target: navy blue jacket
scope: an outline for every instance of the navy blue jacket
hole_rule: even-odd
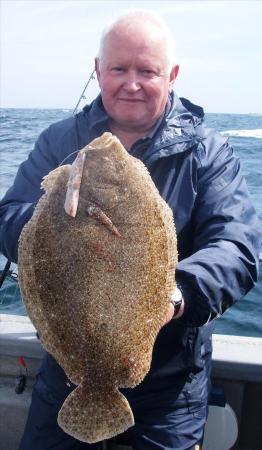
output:
[[[179,258],[176,276],[186,302],[186,310],[182,319],[171,322],[160,331],[154,348],[152,367],[142,385],[147,385],[163,378],[172,380],[175,375],[202,369],[211,352],[211,333],[215,319],[237,300],[244,296],[257,279],[259,244],[256,215],[249,198],[245,182],[240,171],[240,164],[226,138],[203,125],[203,110],[188,101],[172,95],[163,117],[152,136],[137,141],[130,150],[131,154],[141,159],[148,168],[152,177],[162,196],[173,210],[177,230]],[[62,163],[72,163],[77,151],[103,132],[109,130],[108,119],[100,97],[75,116],[52,125],[41,134],[27,160],[20,166],[13,186],[8,191],[0,205],[0,251],[12,261],[17,261],[17,241],[23,226],[30,218],[36,204],[43,192],[40,188],[42,177]]]

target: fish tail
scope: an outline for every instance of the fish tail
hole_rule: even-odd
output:
[[[95,443],[112,437],[123,432],[134,424],[134,419],[132,411],[127,400],[115,386],[103,386],[95,387],[95,385],[87,385],[83,383],[78,386],[67,398],[61,408],[58,415],[58,424],[66,433],[81,441],[88,443]]]

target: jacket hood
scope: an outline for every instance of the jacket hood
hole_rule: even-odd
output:
[[[180,153],[186,151],[194,145],[199,143],[202,139],[198,133],[198,127],[202,125],[204,117],[204,112],[202,107],[195,105],[185,98],[179,98],[173,91],[169,98],[168,106],[166,109],[161,126],[162,128],[161,132],[156,134],[155,138],[143,157],[144,161],[152,162],[160,158],[170,156],[176,153]]]

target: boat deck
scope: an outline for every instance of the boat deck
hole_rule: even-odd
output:
[[[213,362],[212,381],[217,386],[223,388],[228,403],[236,415],[238,426],[238,440],[231,450],[262,450],[262,429],[261,425],[262,409],[262,338],[250,338],[238,336],[213,335]],[[3,450],[17,450],[21,434],[23,430],[31,398],[31,391],[43,352],[40,342],[36,336],[36,331],[28,317],[0,314],[0,429],[1,443]],[[22,356],[25,360],[28,370],[27,387],[21,395],[16,394],[14,388],[16,378],[21,370],[17,359]],[[215,450],[214,445],[209,443],[208,431],[205,437],[203,450]],[[113,445],[112,449],[123,450],[130,447]]]

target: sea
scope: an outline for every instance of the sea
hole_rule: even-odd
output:
[[[26,159],[29,153],[33,149],[34,143],[40,133],[52,123],[69,117],[73,112],[69,109],[2,109],[0,111],[0,197],[2,198],[7,189],[11,186],[20,163]],[[215,128],[228,138],[240,160],[242,164],[242,171],[246,179],[252,201],[256,208],[260,223],[260,227],[262,231],[262,114],[224,114],[208,113],[206,117],[206,125]],[[215,333],[223,334],[262,337],[262,275],[260,270],[258,283],[248,294],[229,309],[216,321]],[[17,277],[17,268],[13,263],[0,289],[0,313],[26,315],[26,311],[21,298]],[[0,255],[0,271],[4,269],[6,261],[3,255]],[[262,264],[260,261],[260,269]]]

